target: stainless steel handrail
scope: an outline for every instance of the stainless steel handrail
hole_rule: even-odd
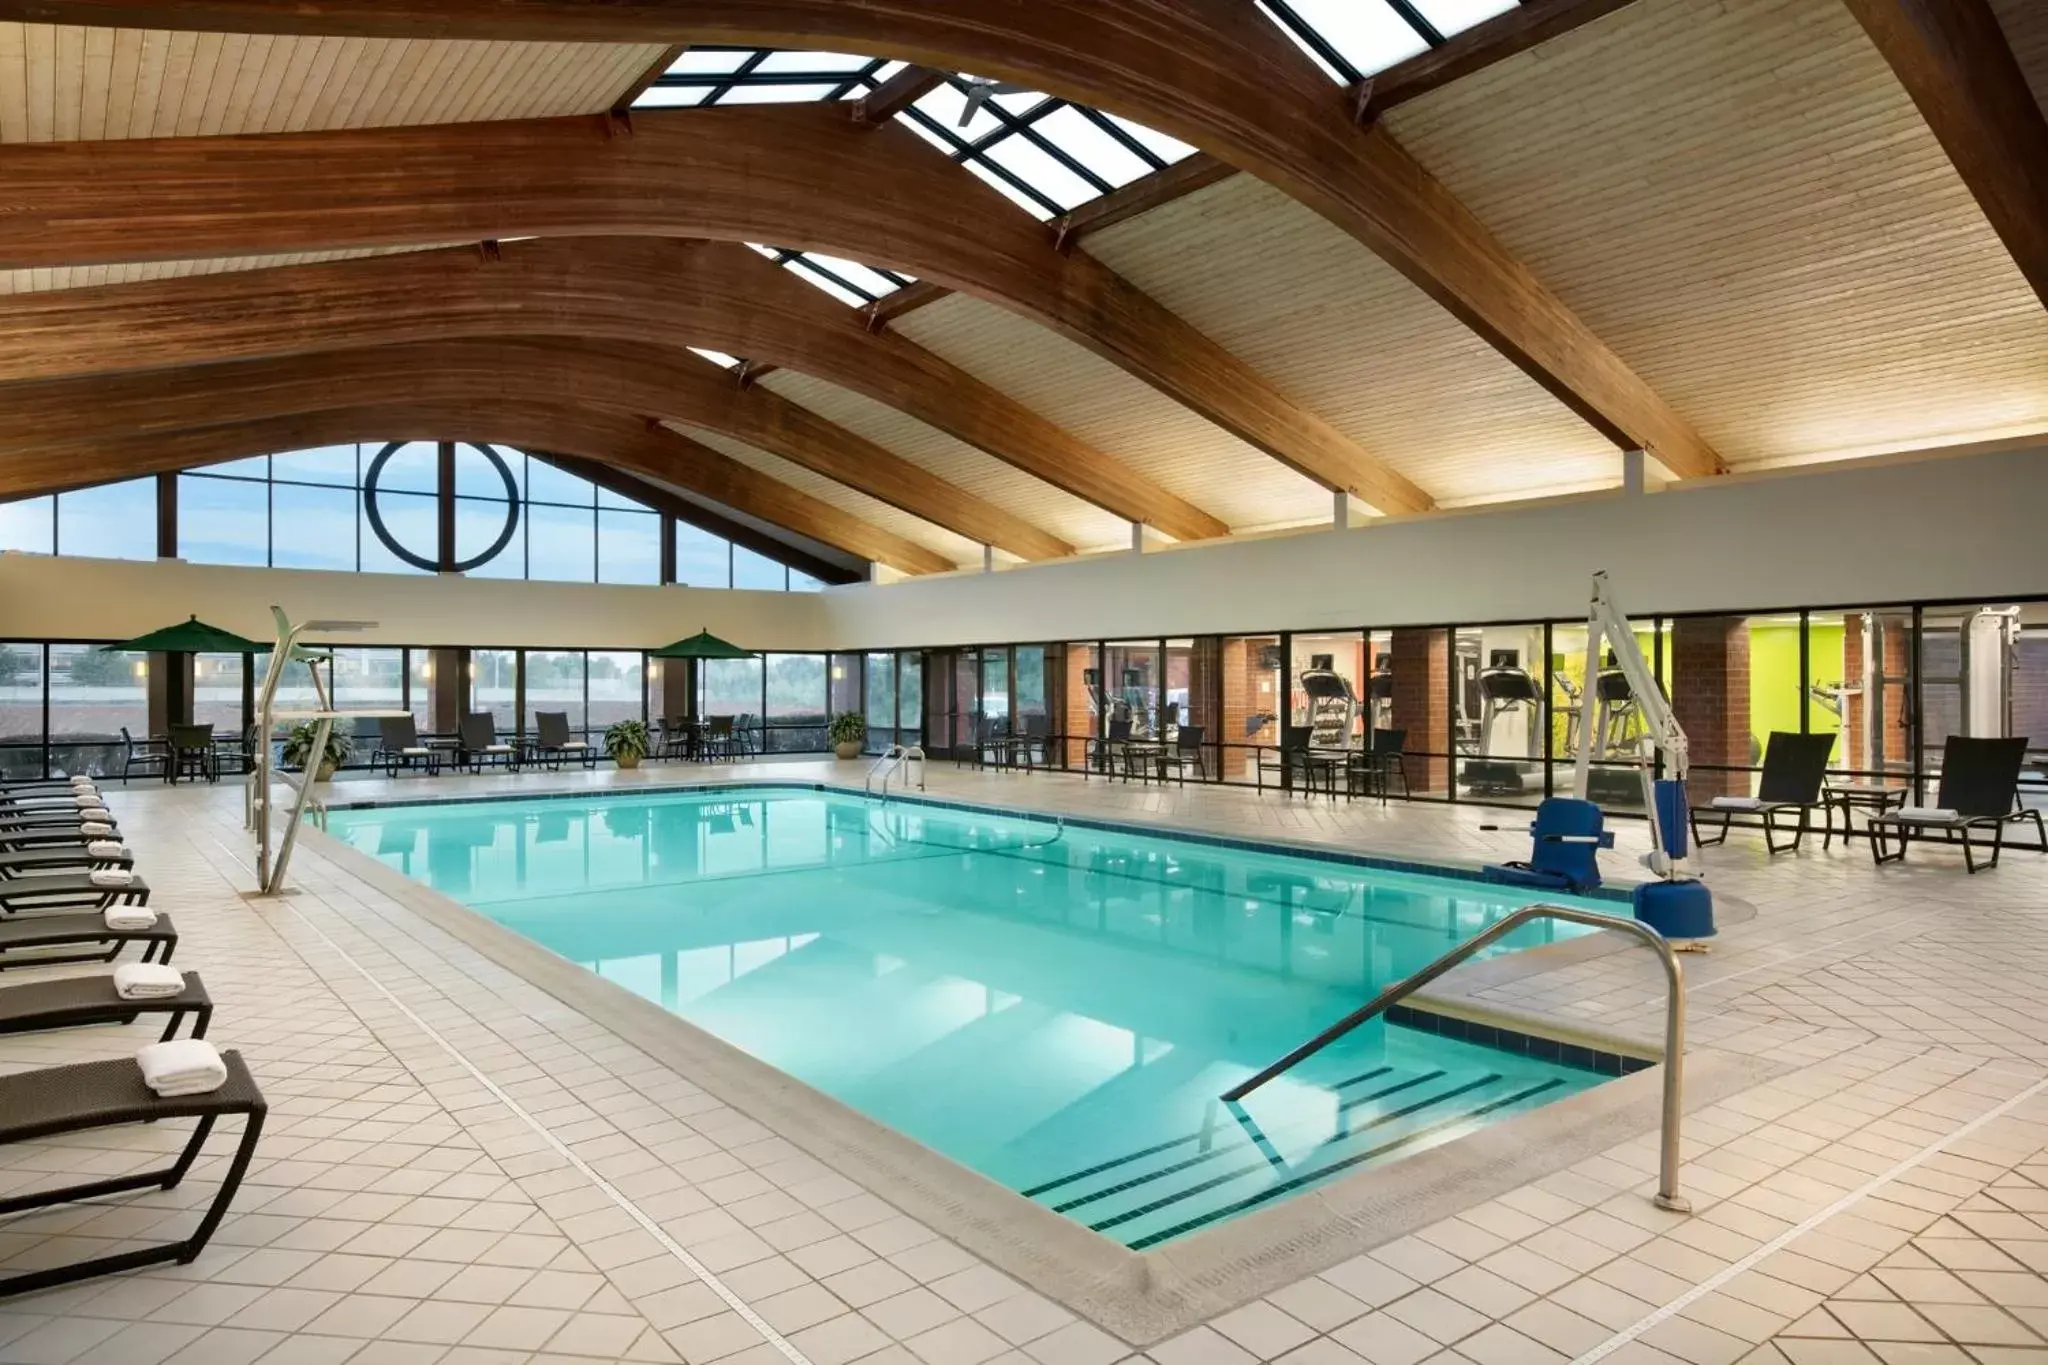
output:
[[[886,802],[890,776],[900,770],[904,772],[904,783],[908,784],[908,764],[914,758],[919,765],[918,788],[925,790],[924,772],[927,759],[924,751],[920,745],[892,745],[872,767],[863,785],[870,796],[874,794],[873,781],[878,774],[882,779],[882,796]]]
[[[1365,1005],[1271,1065],[1220,1096],[1225,1103],[1237,1104],[1246,1096],[1464,962],[1480,950],[1534,919],[1553,919],[1628,934],[1652,950],[1663,964],[1668,988],[1664,1056],[1659,1188],[1654,1200],[1659,1207],[1678,1212],[1691,1212],[1690,1203],[1679,1192],[1680,1135],[1682,1111],[1685,998],[1682,965],[1667,939],[1640,921],[1558,905],[1534,904],[1515,911],[1405,979],[1386,988]]]

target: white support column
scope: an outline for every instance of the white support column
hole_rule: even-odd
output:
[[[1646,489],[1646,476],[1647,454],[1643,449],[1632,449],[1623,452],[1623,491],[1631,495],[1642,495]]]
[[[1349,529],[1350,523],[1350,495],[1347,489],[1333,490],[1332,513],[1332,525],[1334,529],[1341,530]]]
[[[1144,526],[1142,522],[1133,521],[1129,524],[1131,528],[1131,553],[1136,554],[1142,554],[1144,549]]]
[[[984,544],[983,548],[982,567],[982,573],[994,573],[994,549],[992,545]]]

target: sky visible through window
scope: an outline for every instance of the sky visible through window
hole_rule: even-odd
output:
[[[1052,219],[1193,154],[1196,149],[1143,125],[1041,93],[956,73],[897,116],[900,121],[1040,220]],[[1517,0],[1256,0],[1262,10],[1334,80],[1348,84],[1442,43],[1449,36],[1516,6]],[[636,109],[851,100],[865,96],[904,68],[903,63],[847,53],[708,46],[688,49],[635,102]],[[754,248],[849,306],[861,307],[914,282],[912,276],[821,253],[756,244]]]

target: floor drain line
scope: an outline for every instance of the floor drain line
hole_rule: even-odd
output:
[[[1592,1365],[1683,1311],[1687,1307],[1719,1289],[1816,1228],[1921,1165],[1939,1153],[2048,1090],[2048,1078],[2040,1079],[1975,1119],[1931,1143],[1769,1241],[1574,1360],[1571,1365]],[[1987,1062],[1962,1074],[1975,1075],[1993,1065]]]
[[[466,1055],[408,1006],[294,904],[284,906],[333,953],[457,1063],[544,1142],[588,1180],[759,1333],[773,1347],[795,1365],[814,1365],[806,1355],[775,1329],[689,1251],[669,1235],[627,1195],[605,1179],[476,1066]],[[220,845],[240,866],[248,867],[224,845]]]

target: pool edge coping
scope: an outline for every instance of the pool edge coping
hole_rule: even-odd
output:
[[[1653,1068],[1623,1076],[1387,1165],[1368,1168],[1151,1250],[1135,1252],[946,1157],[316,828],[311,845],[328,864],[376,888],[451,938],[671,1067],[676,1073],[937,1233],[1140,1349],[1211,1319],[1216,1315],[1656,1129],[1662,1073]],[[1785,1066],[1713,1048],[1689,1049],[1687,1109],[1694,1112],[1784,1071]],[[764,782],[725,785],[842,789],[829,784]],[[1157,828],[1090,821],[1101,828],[1157,834]],[[1231,841],[1292,852],[1293,845]],[[363,805],[435,804],[406,801]]]

